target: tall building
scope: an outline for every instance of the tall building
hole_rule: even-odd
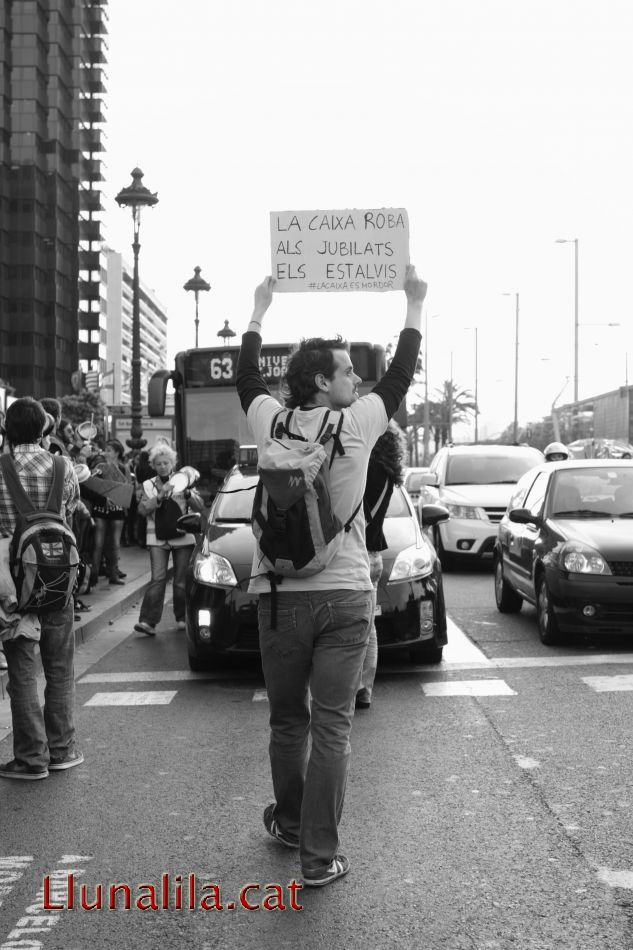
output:
[[[71,392],[71,376],[82,360],[93,361],[101,355],[100,338],[91,336],[100,321],[100,196],[103,108],[106,20],[107,0],[4,0],[0,7],[0,376],[15,387],[16,395],[63,395]],[[79,329],[89,336],[79,344]]]
[[[105,361],[101,365],[102,374],[101,395],[109,405],[131,405],[132,383],[133,268],[123,259],[122,255],[108,248],[103,248],[103,259],[102,286],[105,290],[105,323],[108,334],[103,334],[105,341]],[[154,371],[167,367],[167,315],[164,307],[149,287],[140,280],[139,285],[140,346],[141,366],[141,402],[147,403],[147,383]],[[83,369],[93,369],[85,365]]]

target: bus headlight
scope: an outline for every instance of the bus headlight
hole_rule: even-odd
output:
[[[397,556],[392,567],[388,581],[388,583],[394,583],[413,580],[428,575],[432,569],[431,557],[427,547],[417,547],[414,545],[400,551]]]
[[[205,554],[198,554],[194,561],[193,570],[194,579],[200,583],[225,587],[233,587],[237,586],[238,582],[231,564],[226,558],[214,553]]]

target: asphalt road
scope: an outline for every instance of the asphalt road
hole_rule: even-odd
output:
[[[320,891],[292,890],[289,885],[300,876],[296,852],[281,848],[263,832],[262,809],[272,799],[267,757],[267,701],[257,664],[225,666],[207,675],[188,673],[183,638],[166,617],[155,640],[132,633],[135,609],[108,626],[78,653],[77,725],[86,764],[38,783],[0,783],[0,949],[88,950],[181,948],[412,948],[428,950],[633,950],[633,864],[631,724],[633,712],[633,642],[595,645],[579,642],[553,649],[539,643],[532,610],[503,618],[495,610],[491,572],[465,571],[445,576],[451,640],[441,667],[419,668],[400,657],[381,662],[372,710],[357,713],[352,739],[352,764],[341,831],[341,847],[353,863],[349,876]],[[119,909],[107,910],[110,884],[128,884],[132,909],[122,910],[125,887],[118,894]],[[10,758],[10,738],[0,742],[0,758]],[[102,884],[104,908],[81,908],[95,902]],[[49,910],[43,907],[44,880],[49,883]],[[76,905],[68,909],[69,887]]]

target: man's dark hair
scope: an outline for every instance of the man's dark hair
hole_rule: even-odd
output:
[[[9,445],[32,444],[39,442],[46,424],[46,412],[40,402],[31,397],[21,397],[14,401],[7,410],[5,421],[6,438]]]
[[[315,382],[315,376],[320,373],[329,380],[333,377],[335,369],[334,350],[349,350],[348,344],[340,335],[333,339],[313,338],[303,339],[288,361],[282,391],[286,408],[296,408],[307,404],[319,390]]]
[[[39,400],[45,411],[51,415],[55,421],[55,430],[58,426],[61,418],[61,413],[62,411],[60,402],[56,398],[50,397],[45,397]]]

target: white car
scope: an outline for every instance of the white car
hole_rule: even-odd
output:
[[[445,569],[450,569],[457,560],[492,558],[500,522],[505,512],[516,483],[527,471],[543,462],[543,454],[537,449],[527,446],[501,445],[470,445],[466,446],[446,446],[440,449],[431,464],[429,474],[421,476],[422,484],[417,508],[424,504],[441,504],[451,513],[449,521],[436,525],[433,531],[434,545]]]

